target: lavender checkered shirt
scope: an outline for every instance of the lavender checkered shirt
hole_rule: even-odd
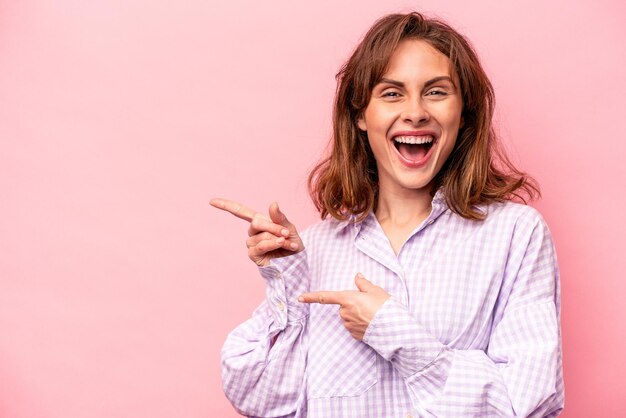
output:
[[[328,218],[301,234],[307,250],[275,261],[259,270],[267,283],[267,297],[252,317],[229,334],[222,351],[223,388],[238,412],[253,417],[527,417],[556,417],[564,406],[559,318],[560,304],[558,270],[551,234],[536,209],[511,202],[486,205],[487,218],[483,221],[469,221],[451,212],[439,192],[433,200],[431,214],[412,234],[396,256],[373,213],[360,223],[341,222]],[[354,279],[357,271],[392,295],[375,315],[361,342],[353,338],[344,327],[336,305],[302,304],[296,300],[302,292],[322,290],[356,290]]]

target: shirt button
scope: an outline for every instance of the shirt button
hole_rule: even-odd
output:
[[[281,311],[284,311],[285,306],[284,305],[282,302],[280,302],[276,304],[277,308]]]
[[[406,417],[407,418],[413,418],[411,414],[407,414]]]

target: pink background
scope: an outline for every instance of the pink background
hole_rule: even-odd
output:
[[[554,232],[562,273],[566,417],[609,417],[626,415],[624,343],[626,339],[624,220],[626,60],[626,9],[620,1],[389,1],[369,0],[298,2],[292,0],[215,2],[203,0],[171,1],[0,0],[0,416],[13,418],[146,417],[236,417],[221,391],[218,353],[227,332],[250,315],[263,296],[263,285],[245,251],[245,224],[207,206],[210,196],[230,196],[262,210],[275,199],[301,229],[317,220],[304,188],[307,171],[322,153],[328,137],[335,73],[366,29],[383,13],[415,9],[438,14],[469,36],[479,52],[497,90],[499,129],[515,161],[539,179],[545,197],[537,204]]]

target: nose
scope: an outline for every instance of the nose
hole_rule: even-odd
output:
[[[427,110],[424,106],[420,96],[406,101],[401,115],[403,120],[404,121],[413,125],[419,125],[429,120],[430,116]]]

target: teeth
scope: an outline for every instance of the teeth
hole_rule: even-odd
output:
[[[401,143],[412,144],[420,144],[431,143],[434,139],[432,136],[428,135],[424,136],[398,136],[394,138],[394,141]]]

